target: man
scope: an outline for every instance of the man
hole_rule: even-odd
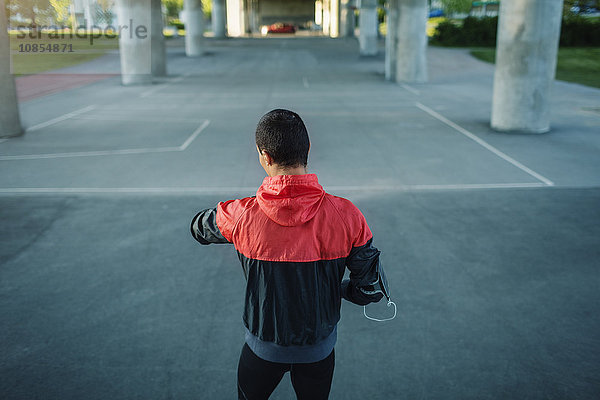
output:
[[[197,214],[191,224],[192,236],[201,243],[234,243],[247,281],[243,320],[245,328],[245,342],[238,365],[238,399],[268,399],[286,372],[290,370],[291,380],[298,399],[328,399],[334,370],[334,351],[342,297],[356,304],[363,305],[382,299],[381,277],[384,273],[379,262],[379,252],[372,244],[372,235],[362,214],[350,201],[325,193],[314,174],[307,174],[306,168],[310,143],[305,125],[297,114],[287,110],[278,109],[265,114],[259,122],[256,131],[256,144],[260,163],[268,175],[254,197],[227,201]],[[342,280],[346,266],[350,271],[350,279]]]

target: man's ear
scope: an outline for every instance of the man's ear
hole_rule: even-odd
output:
[[[267,166],[271,166],[273,163],[273,159],[269,153],[263,150],[262,153],[263,158],[264,156],[265,163]]]
[[[263,159],[266,165],[269,166],[273,164],[273,160],[270,154],[264,150],[261,151],[258,147],[258,144],[257,147],[256,147],[260,157]]]

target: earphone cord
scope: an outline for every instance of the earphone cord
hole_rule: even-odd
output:
[[[379,322],[383,322],[392,320],[396,317],[397,309],[396,304],[392,301],[388,299],[387,306],[389,308],[392,304],[394,307],[394,312],[392,317],[383,319],[379,319],[368,316],[366,312],[366,306],[367,305],[363,306],[363,313],[366,318],[373,321]]]

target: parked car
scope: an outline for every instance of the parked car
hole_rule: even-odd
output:
[[[570,11],[575,14],[593,16],[595,16],[600,13],[600,10],[592,7],[582,6],[574,6],[570,8]]]
[[[296,32],[296,28],[292,25],[284,23],[276,23],[269,26],[268,27],[267,33],[294,33]]]

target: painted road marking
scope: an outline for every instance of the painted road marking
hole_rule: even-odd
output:
[[[160,89],[165,86],[167,85],[165,84],[159,84],[157,85],[151,89],[145,91],[141,93],[140,93],[139,97],[144,98],[148,97],[153,94]]]
[[[464,128],[444,117],[435,111],[419,102],[417,102],[416,106],[440,121],[451,127],[496,155],[537,179],[541,181],[548,186],[554,186],[553,182],[540,174],[532,170],[501,151],[497,149],[485,141]]]
[[[91,114],[77,117],[78,120],[107,121],[115,121],[138,122],[158,122],[162,123],[166,122],[173,123],[197,123],[198,119],[187,118],[165,117],[135,117],[123,116],[107,115],[99,114],[93,113],[95,114]]]
[[[420,91],[406,84],[402,83],[399,85],[406,90],[418,96],[419,94],[420,96]]]
[[[190,75],[189,73],[167,80],[167,82],[161,83],[156,85],[152,88],[141,93],[140,94],[139,96],[143,98],[148,97],[156,92],[161,89],[164,88],[168,87],[170,84],[177,83],[181,81],[186,77]]]
[[[308,79],[305,77],[302,78],[303,82],[303,86],[306,88],[310,88],[309,87]]]
[[[40,154],[5,156],[0,156],[0,161],[20,160],[43,159],[50,159],[74,157],[82,157],[115,155],[138,154],[172,152],[185,151],[189,146],[206,127],[210,124],[210,120],[205,120],[186,140],[182,145],[175,147],[142,148],[125,149],[117,150],[93,151],[74,152],[60,153]]]
[[[480,184],[436,184],[428,185],[419,184],[415,185],[363,186],[327,186],[327,189],[333,191],[367,192],[382,191],[434,191],[459,190],[493,189],[531,188],[548,187],[544,183],[532,182],[530,183],[502,183]]]
[[[245,187],[240,187],[124,187],[102,188],[95,187],[81,188],[58,187],[0,188],[0,194],[121,194],[170,194],[174,195],[193,194],[215,195],[222,194],[256,193],[257,187]],[[497,184],[473,184],[407,185],[372,186],[325,186],[326,191],[331,193],[338,192],[407,192],[430,191],[448,191],[471,190],[541,188],[548,188],[549,186],[543,183],[501,183]]]
[[[101,156],[112,155],[135,154],[167,152],[180,151],[178,147],[163,147],[161,148],[150,148],[128,149],[117,150],[95,151],[76,152],[43,154],[33,155],[5,156],[0,156],[0,161],[21,160],[44,159],[54,159],[59,158],[80,157]]]
[[[26,129],[26,132],[31,132],[57,123],[74,117],[81,114],[88,112],[96,108],[95,104],[87,107],[71,112],[50,120],[33,126]]]
[[[187,149],[187,148],[196,138],[209,124],[211,122],[208,120],[206,120],[197,128],[183,144],[179,147],[179,151],[183,151]]]
[[[109,188],[84,188],[50,187],[44,188],[0,188],[0,194],[61,194],[65,193],[84,194],[92,193],[109,194],[127,193],[134,194],[138,193],[183,194],[189,193],[194,194],[222,194],[246,192],[255,193],[258,187],[208,187],[204,188],[200,187],[153,187],[129,188],[125,187]]]

